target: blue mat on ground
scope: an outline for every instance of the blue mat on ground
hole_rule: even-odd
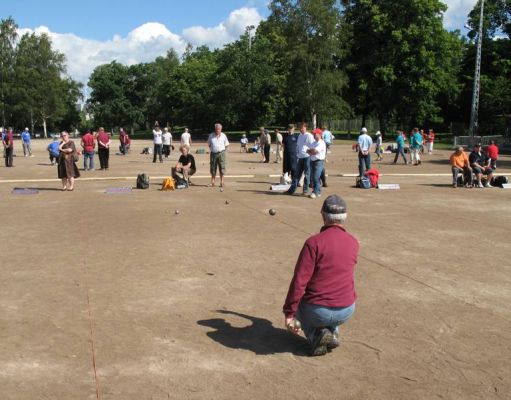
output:
[[[123,194],[132,193],[132,187],[108,187],[110,188],[106,188],[105,193],[108,194]]]
[[[11,193],[15,195],[33,195],[38,194],[39,190],[35,188],[14,188]]]

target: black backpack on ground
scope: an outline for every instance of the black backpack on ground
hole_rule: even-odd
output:
[[[136,185],[137,189],[148,189],[149,187],[149,177],[147,174],[143,173],[137,175],[137,183]]]
[[[495,187],[503,187],[503,184],[507,184],[508,182],[508,178],[505,176],[495,176],[492,180],[490,184]]]

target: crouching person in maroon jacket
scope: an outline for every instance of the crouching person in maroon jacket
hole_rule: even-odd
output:
[[[294,273],[283,309],[287,329],[294,333],[298,334],[301,326],[306,337],[311,346],[311,355],[316,356],[323,355],[339,345],[339,326],[348,320],[352,315],[355,309],[356,294],[354,284],[354,269],[357,262],[359,247],[358,241],[346,231],[343,225],[347,216],[347,209],[345,201],[337,195],[330,195],[324,201],[321,212],[324,224],[319,233],[309,238],[305,243],[298,258]]]

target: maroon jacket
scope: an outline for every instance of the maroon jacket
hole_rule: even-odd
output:
[[[354,284],[354,268],[356,264],[359,247],[358,241],[342,227],[337,225],[323,226],[321,232],[309,238],[305,243],[299,256],[283,309],[284,314],[288,318],[294,317],[300,301],[311,304],[329,307],[346,307],[352,305],[356,299],[356,294]]]

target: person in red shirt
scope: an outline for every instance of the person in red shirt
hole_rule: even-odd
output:
[[[13,167],[13,132],[12,128],[9,128],[2,140],[4,148],[5,164],[6,167]]]
[[[497,168],[497,162],[499,153],[499,149],[494,140],[490,140],[490,144],[487,148],[486,152],[488,157],[491,161],[490,162],[491,169],[494,170]]]
[[[120,128],[119,136],[120,144],[119,150],[122,155],[126,155],[128,150],[127,148],[128,142],[128,136],[124,129],[122,128]]]
[[[324,201],[321,212],[324,224],[319,233],[311,237],[305,242],[298,259],[283,309],[285,316],[285,325],[289,331],[298,334],[301,327],[311,347],[311,355],[316,356],[323,355],[339,345],[339,326],[348,320],[354,314],[356,295],[354,284],[354,269],[357,262],[359,243],[351,234],[347,233],[343,225],[347,216],[347,207],[345,201],[337,195],[330,195]]]
[[[97,136],[98,149],[98,153],[100,164],[100,170],[108,170],[109,166],[109,150],[111,142],[109,133],[105,132],[104,127],[100,127]]]
[[[426,142],[427,146],[428,154],[432,154],[433,152],[433,147],[435,138],[435,134],[433,130],[434,129],[430,129],[426,137]]]
[[[88,130],[82,137],[81,141],[81,145],[83,149],[83,167],[84,171],[89,170],[94,170],[95,143],[94,136]]]

